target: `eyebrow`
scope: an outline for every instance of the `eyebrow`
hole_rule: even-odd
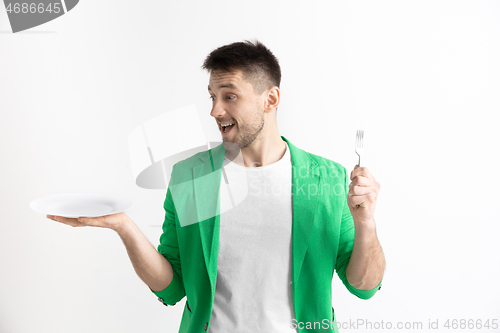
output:
[[[232,83],[223,83],[219,85],[218,86],[219,89],[224,88],[228,88],[232,89],[239,90],[236,85],[235,85]],[[210,85],[208,85],[208,91],[211,91]]]

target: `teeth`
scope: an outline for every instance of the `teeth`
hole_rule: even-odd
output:
[[[221,124],[222,127],[226,127],[232,125],[234,125],[234,123],[229,123],[231,124]]]

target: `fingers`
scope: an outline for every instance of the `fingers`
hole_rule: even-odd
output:
[[[102,227],[101,223],[102,223],[101,219],[104,217],[96,217],[92,218],[88,217],[80,217],[79,216],[78,221],[88,226],[93,226]]]
[[[86,224],[79,221],[78,220],[77,218],[70,218],[59,216],[47,215],[46,217],[54,221],[59,222],[63,224],[69,225],[74,227],[78,227],[87,226]]]
[[[373,178],[368,178],[363,175],[357,175],[352,181],[349,185],[348,197],[349,201],[349,205],[354,208],[358,205],[362,207],[374,206],[377,199],[380,188],[380,184]]]
[[[351,199],[360,198],[358,197],[364,198],[369,200],[374,199],[373,201],[375,201],[378,195],[379,190],[373,187],[363,186],[354,186],[348,191],[348,195]]]
[[[363,176],[358,176],[354,178],[349,185],[349,187],[354,186],[370,186],[372,185],[374,181],[371,179],[367,178]]]
[[[377,192],[379,191],[381,186],[380,185],[374,178],[369,178],[360,175],[354,178],[349,185],[349,189],[352,189],[360,187],[369,187],[373,189],[373,190]]]
[[[96,227],[109,228],[114,230],[118,228],[129,220],[128,216],[122,212],[120,213],[112,214],[103,216],[95,217],[87,217],[71,218],[60,216],[46,215],[46,217],[57,222],[58,222],[75,227],[89,226]]]
[[[357,164],[352,172],[351,171],[350,178],[352,180],[359,176],[363,176],[370,179],[374,179],[374,178],[369,171],[367,167],[358,167],[358,165]]]
[[[373,188],[366,186],[352,186],[354,187],[350,187],[350,192],[352,195],[353,196],[359,196],[366,195],[372,192],[373,192]]]
[[[369,194],[359,195],[353,195],[350,191],[348,195],[350,197],[349,198],[348,202],[351,207],[354,208],[359,204],[361,208],[362,207],[374,206],[376,201],[377,195],[373,192],[367,193]]]

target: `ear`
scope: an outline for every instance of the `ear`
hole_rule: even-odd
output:
[[[279,88],[275,86],[271,88],[265,92],[265,112],[271,112],[271,111],[276,109],[277,108],[280,101],[280,92]]]

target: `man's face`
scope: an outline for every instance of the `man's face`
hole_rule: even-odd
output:
[[[208,88],[212,101],[212,106],[211,115],[215,118],[224,142],[231,142],[236,144],[241,149],[250,145],[258,137],[264,126],[264,101],[261,95],[255,94],[251,83],[245,80],[241,71],[224,72],[216,71],[211,73]],[[235,124],[224,129],[222,124]]]

